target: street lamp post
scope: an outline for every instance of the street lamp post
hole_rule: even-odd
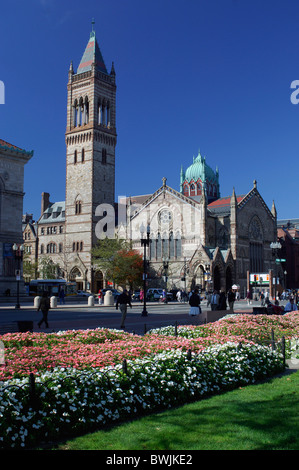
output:
[[[276,295],[277,283],[278,271],[276,259],[277,259],[278,253],[281,248],[281,246],[280,242],[279,242],[275,241],[277,242],[272,242],[270,245],[271,250],[272,248],[272,254],[275,258],[275,286],[274,299],[276,302]]]
[[[144,293],[143,302],[143,309],[141,317],[142,316],[147,316],[148,314],[146,308],[146,284],[147,270],[146,251],[146,247],[149,246],[150,240],[150,227],[148,224],[146,231],[146,239],[144,236],[145,229],[143,223],[142,223],[140,227],[141,240],[141,244],[144,248],[143,265],[144,269],[143,270],[143,289]]]
[[[21,261],[23,257],[24,246],[22,245],[17,245],[15,242],[12,248],[13,248],[14,255],[15,259],[17,262],[17,268],[15,272],[17,284],[17,301],[15,307],[16,309],[20,309],[19,290],[19,286],[21,274]]]

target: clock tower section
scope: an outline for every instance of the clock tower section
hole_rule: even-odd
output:
[[[70,279],[77,281],[78,288],[87,289],[93,289],[93,279],[91,257],[90,251],[97,241],[95,227],[100,218],[95,216],[96,208],[102,204],[114,205],[115,197],[115,150],[117,137],[116,130],[116,93],[115,74],[113,62],[110,73],[108,73],[97,41],[95,32],[92,28],[89,40],[76,73],[71,62],[68,76],[67,115],[67,126],[65,135],[66,147],[66,160],[65,243],[64,252],[69,264],[68,274]]]

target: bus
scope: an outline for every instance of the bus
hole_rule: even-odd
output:
[[[69,282],[63,279],[39,279],[35,280],[31,280],[27,285],[27,289],[30,296],[40,296],[46,291],[49,296],[58,296],[60,289],[63,288],[66,296],[75,295],[77,292],[77,287],[76,282]]]

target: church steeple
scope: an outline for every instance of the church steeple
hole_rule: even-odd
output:
[[[86,272],[90,283],[92,267],[90,250],[95,245],[98,235],[97,228],[100,214],[97,213],[97,208],[105,204],[114,207],[115,197],[115,150],[117,138],[116,129],[116,93],[115,74],[110,75],[107,70],[96,39],[93,22],[89,40],[76,73],[74,73],[72,64],[69,70],[67,109],[67,126],[65,135],[66,147],[66,191],[65,214],[66,219],[65,236],[65,244],[75,253],[80,250],[80,260],[83,276]]]
[[[85,72],[91,70],[93,65],[95,66],[95,70],[99,71],[108,75],[105,63],[96,38],[96,34],[94,30],[94,19],[92,25],[92,30],[90,34],[90,38],[77,70],[77,74]]]

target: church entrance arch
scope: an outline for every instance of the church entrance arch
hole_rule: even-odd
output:
[[[70,281],[75,282],[76,282],[76,286],[77,290],[83,290],[84,282],[83,275],[79,268],[77,267],[73,267],[70,273]]]
[[[206,289],[205,288],[205,271],[203,266],[199,264],[200,265],[195,266],[193,273],[194,271],[194,273],[191,284],[191,289],[198,288],[202,290]]]
[[[94,281],[94,293],[99,293],[97,292],[101,289],[103,289],[104,283],[103,273],[101,271],[97,271],[95,272]]]

